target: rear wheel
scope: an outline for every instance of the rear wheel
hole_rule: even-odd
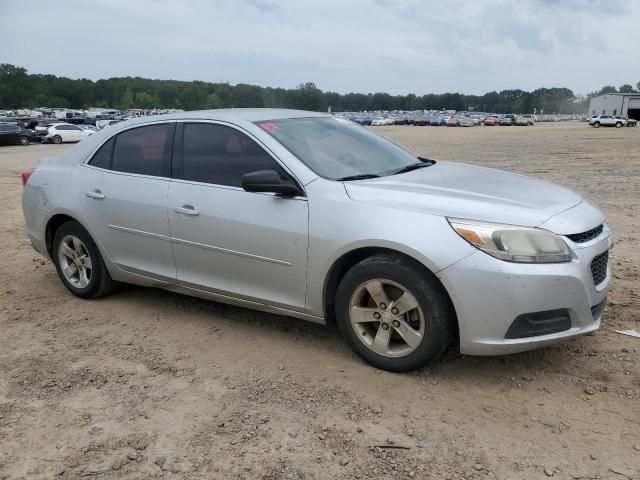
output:
[[[409,260],[396,255],[384,254],[367,258],[350,269],[340,283],[336,295],[336,319],[341,332],[355,353],[372,365],[389,371],[404,372],[420,368],[441,355],[449,343],[451,328],[454,317],[445,292],[435,278]]]
[[[97,298],[110,292],[115,285],[108,272],[98,248],[86,230],[78,222],[70,221],[61,225],[55,233],[53,241],[52,255],[58,274],[66,288],[75,295],[82,298]]]
[[[60,144],[62,143],[62,139],[59,135],[55,135],[54,137],[53,135],[52,142],[55,144]]]

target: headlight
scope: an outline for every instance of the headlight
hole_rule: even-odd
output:
[[[449,223],[458,234],[475,247],[496,258],[510,262],[523,263],[558,263],[571,261],[572,252],[560,236],[548,231],[536,228],[532,228],[502,224],[496,224],[464,219],[448,218]]]

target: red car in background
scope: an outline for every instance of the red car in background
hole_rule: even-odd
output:
[[[456,117],[451,117],[451,118],[447,120],[446,125],[448,127],[458,127],[460,124],[459,119],[455,118]]]
[[[498,125],[498,121],[497,117],[487,117],[484,121],[484,125],[487,126],[496,126]]]

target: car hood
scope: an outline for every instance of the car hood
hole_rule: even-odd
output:
[[[439,160],[435,165],[403,174],[353,182],[345,182],[346,193],[355,201],[377,205],[417,211],[444,216],[534,227],[540,226],[552,217],[581,203],[582,199],[578,194],[566,188],[524,176],[498,170]]]

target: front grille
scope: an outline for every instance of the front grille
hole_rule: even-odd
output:
[[[601,253],[592,259],[590,267],[593,280],[594,284],[598,285],[603,282],[606,278],[607,274],[608,258],[608,251]]]
[[[583,243],[591,240],[597,237],[602,233],[604,226],[602,224],[592,229],[581,233],[567,235],[567,237],[576,243]]]

